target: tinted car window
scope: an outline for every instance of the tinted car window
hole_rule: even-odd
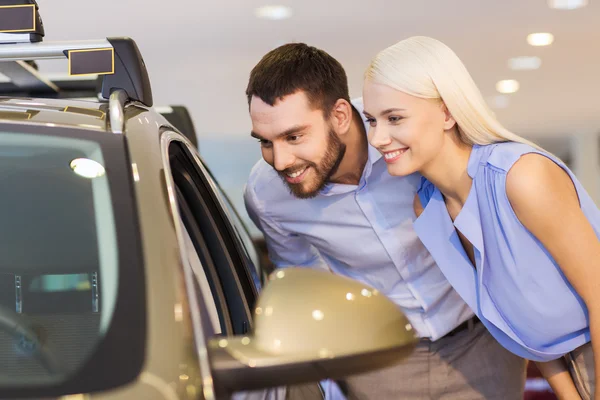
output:
[[[92,141],[72,138],[30,134],[0,133],[0,161],[2,193],[0,197],[0,359],[0,385],[59,382],[82,366],[109,327],[117,296],[119,261],[113,206],[104,155],[99,144]]]
[[[248,263],[253,271],[257,273],[252,276],[257,289],[260,289],[261,283],[258,277],[261,275],[260,262],[256,249],[245,225],[242,221],[239,215],[229,199],[214,179],[208,168],[207,167],[208,177],[213,181],[217,193],[226,207],[226,212],[236,232],[237,238],[241,245]]]
[[[217,293],[214,293],[199,257],[195,250],[194,245],[189,233],[185,227],[184,221],[180,221],[185,241],[184,245],[189,263],[194,273],[195,283],[194,287],[197,295],[206,309],[210,326],[209,332],[212,334],[221,334],[224,330],[221,324],[218,304],[219,300]]]
[[[216,269],[219,275],[221,285],[227,299],[227,304],[236,333],[244,333],[251,327],[251,311],[254,306],[258,290],[256,270],[244,249],[231,219],[225,209],[222,199],[216,190],[216,186],[197,156],[194,149],[187,147],[184,143],[175,141],[169,145],[169,161],[175,184],[189,206],[194,219],[200,230]]]

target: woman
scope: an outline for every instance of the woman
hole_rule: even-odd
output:
[[[423,177],[415,202],[415,230],[450,282],[500,343],[515,354],[535,361],[559,398],[600,398],[595,392],[596,375],[600,368],[593,360],[593,348],[600,349],[600,212],[576,178],[560,160],[501,126],[487,106],[467,70],[453,51],[439,41],[425,37],[413,37],[395,44],[379,53],[366,71],[363,97],[366,117],[370,125],[368,141],[382,153],[390,174],[400,176],[419,172]]]

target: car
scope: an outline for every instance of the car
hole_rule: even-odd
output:
[[[109,38],[96,41],[45,42],[39,9],[34,0],[16,0],[8,7],[0,6],[0,71],[12,81],[0,99],[0,164],[2,168],[0,295],[0,398],[29,398],[158,399],[224,399],[317,382],[382,368],[401,361],[412,351],[418,339],[408,320],[392,301],[372,288],[325,271],[296,268],[275,271],[265,279],[248,232],[201,157],[194,142],[154,108],[149,76],[137,45],[131,38]],[[71,83],[61,85],[44,78],[33,62],[51,58],[66,58],[71,75],[99,75],[98,98],[83,100],[69,92]]]

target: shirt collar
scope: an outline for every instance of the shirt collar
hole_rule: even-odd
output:
[[[469,158],[467,166],[467,172],[469,176],[473,179],[477,173],[483,153],[480,148],[480,145],[473,145]]]
[[[363,170],[359,183],[356,185],[332,183],[327,183],[321,190],[319,194],[326,196],[348,193],[354,191],[362,189],[365,185],[372,171],[374,165],[381,157],[381,153],[370,145],[368,145],[368,159]]]

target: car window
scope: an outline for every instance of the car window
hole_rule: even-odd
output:
[[[213,200],[215,208],[221,216],[222,222],[221,228],[227,236],[231,238],[234,245],[230,250],[238,255],[242,262],[238,271],[240,275],[244,274],[252,285],[252,290],[246,290],[245,293],[248,303],[254,304],[257,294],[261,287],[260,274],[260,263],[258,255],[246,228],[228,197],[222,190],[210,171],[200,156],[196,148],[185,146],[191,161],[197,168],[197,172],[202,179],[205,182]]]
[[[108,175],[111,165],[107,165],[101,145],[91,140],[45,135],[0,132],[0,159],[2,194],[0,198],[0,255],[0,355],[1,363],[0,384],[30,384],[59,382],[82,366],[107,331],[116,305],[119,270],[118,244],[112,196]]]
[[[217,303],[224,334],[243,334],[249,331],[252,324],[251,313],[257,294],[257,289],[251,279],[246,260],[239,249],[241,245],[234,232],[231,222],[222,211],[213,188],[203,172],[198,166],[184,143],[174,139],[168,146],[168,164],[177,192],[178,203],[182,211],[182,216],[207,277],[213,294],[221,293],[225,302]],[[180,135],[172,134],[175,138]]]
[[[195,275],[194,286],[195,294],[201,304],[206,304],[206,308],[207,312],[210,316],[209,320],[212,328],[207,332],[212,335],[217,333],[232,334],[233,330],[229,308],[227,304],[227,300],[220,277],[207,245],[204,239],[200,228],[194,218],[193,212],[180,189],[175,185],[176,199],[182,226],[184,231],[185,241],[183,244],[187,253],[187,257]],[[217,325],[214,321],[215,311],[219,322]],[[206,290],[204,284],[208,284],[208,291]]]
[[[186,228],[184,222],[180,221],[184,238],[184,245],[189,264],[194,274],[196,281],[195,287],[197,294],[201,299],[207,311],[211,327],[210,333],[214,334],[221,334],[223,330],[219,316],[219,307],[217,306],[218,296],[211,288],[209,281],[193,243],[189,233]]]
[[[216,189],[216,191],[226,208],[226,212],[235,230],[236,234],[250,266],[257,273],[252,276],[257,289],[260,290],[261,286],[260,275],[261,277],[262,272],[260,268],[260,260],[254,244],[250,236],[247,228],[239,216],[238,212],[233,206],[227,195],[223,191],[218,183],[215,181],[213,176],[208,167],[204,164],[202,164],[206,169],[208,179],[212,180]]]

